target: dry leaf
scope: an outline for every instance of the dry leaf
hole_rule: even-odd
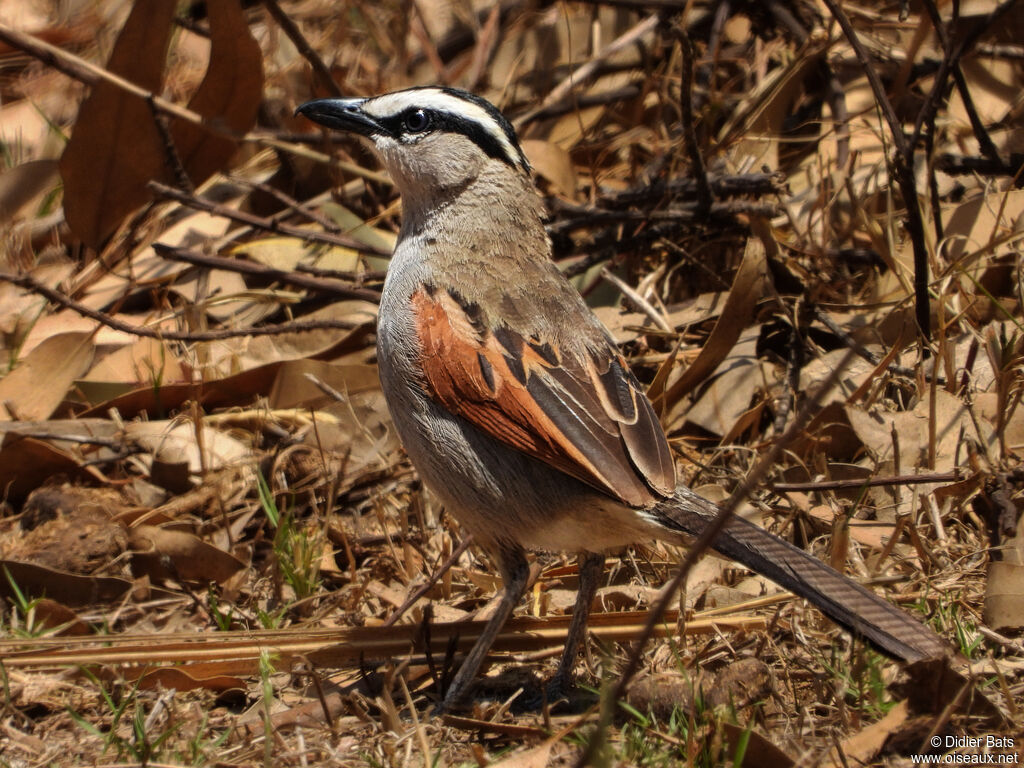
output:
[[[223,584],[247,565],[234,556],[207,543],[190,533],[152,526],[143,525],[130,529],[129,534],[129,545],[132,550],[133,569],[154,579],[182,579],[202,582],[213,581]]]
[[[0,223],[6,223],[16,216],[22,208],[52,188],[58,180],[58,169],[56,160],[37,160],[24,163],[5,170],[0,176]]]
[[[76,236],[93,247],[98,247],[120,222],[145,199],[145,185],[151,179],[165,178],[165,154],[153,113],[145,101],[101,79],[92,88],[91,93],[81,105],[74,129],[60,162],[60,170],[64,185],[64,206],[67,223]],[[160,93],[176,0],[142,0],[135,3],[110,56],[106,68],[152,93]]]
[[[223,691],[233,689],[245,689],[247,684],[246,680],[240,677],[224,675],[216,675],[209,677],[201,677],[195,674],[196,670],[177,667],[163,667],[146,671],[136,678],[141,689],[149,689],[158,688],[165,690],[187,691],[201,688],[212,691]],[[127,679],[132,679],[131,675],[127,675]]]
[[[137,442],[153,454],[161,454],[165,461],[186,461],[192,473],[215,470],[230,465],[245,463],[252,457],[248,446],[211,426],[205,425],[202,431],[202,456],[194,424],[190,422],[149,421],[128,423],[125,427],[125,436]]]
[[[540,745],[514,752],[510,755],[496,762],[490,763],[491,768],[546,768],[553,746],[560,740],[557,736],[546,740]]]
[[[49,418],[65,398],[70,387],[88,368],[93,359],[94,347],[91,333],[74,332],[54,335],[42,342],[10,372],[0,380],[0,419],[43,420]]]
[[[134,587],[132,580],[110,577],[83,576],[34,564],[5,559],[0,561],[0,597],[11,600],[14,596],[7,577],[7,573],[25,596],[31,598],[49,595],[59,599],[66,606],[79,606],[92,609],[99,603],[120,602]]]
[[[763,388],[765,381],[756,352],[760,329],[758,325],[745,330],[718,367],[701,388],[698,399],[685,413],[685,422],[698,426],[712,434],[722,436],[732,431],[735,424],[748,410],[757,391]]]
[[[979,436],[964,403],[941,388],[936,393],[935,410],[935,462],[933,467],[928,467],[930,406],[927,398],[921,399],[911,411],[894,412],[880,407],[868,412],[857,406],[846,406],[845,412],[857,436],[877,460],[891,459],[893,452],[893,430],[898,436],[901,464],[904,469],[925,467],[940,472],[950,471],[957,466],[957,457],[962,464],[967,458],[967,448],[961,444],[964,438],[985,442],[996,451],[996,435],[982,422],[984,434]]]
[[[95,467],[83,467],[78,459],[70,453],[43,441],[7,432],[0,444],[0,484],[7,499],[13,502],[19,502],[32,491],[52,478],[58,476],[68,480],[91,482],[104,479]]]
[[[209,19],[211,44],[209,64],[204,78],[189,104],[189,108],[204,117],[205,121],[241,135],[254,125],[262,98],[263,82],[262,53],[249,28],[239,0],[208,0],[206,7]],[[231,157],[238,145],[235,140],[181,120],[175,120],[171,127],[172,137],[183,165],[194,184],[199,184],[221,168]]]
[[[335,364],[312,360],[294,360],[283,364],[278,370],[268,394],[268,401],[273,409],[312,407],[321,407],[334,400],[316,384],[308,377],[312,375],[344,396],[378,390],[380,385],[376,366]]]
[[[530,163],[537,173],[551,183],[558,194],[571,198],[575,195],[577,184],[575,169],[569,153],[558,145],[549,141],[528,139],[521,142],[522,148]]]
[[[833,749],[829,761],[823,765],[838,768],[853,765],[864,765],[875,759],[879,754],[889,738],[903,727],[909,716],[909,706],[907,700],[902,700],[881,719],[841,742],[842,758],[832,757],[835,753]]]
[[[101,79],[82,105],[71,138],[59,163],[65,191],[64,204],[68,225],[82,241],[97,249],[126,216],[150,197],[146,185],[152,179],[171,183],[174,175],[168,163],[166,147],[149,103]],[[211,52],[207,72],[189,107],[222,130],[243,133],[253,125],[262,96],[262,54],[248,28],[238,0],[216,0],[207,4],[211,35]],[[157,95],[162,91],[164,67],[176,3],[171,0],[141,0],[135,3],[106,66],[108,70]],[[236,147],[235,140],[176,118],[171,124],[171,134],[180,162],[194,183],[200,183],[229,160]]]
[[[700,354],[678,379],[669,385],[663,397],[655,406],[670,411],[670,416],[665,420],[670,426],[679,417],[673,412],[683,397],[709,376],[728,355],[751,319],[757,301],[763,294],[769,278],[765,245],[760,238],[752,237],[748,242],[744,256],[721,314]]]

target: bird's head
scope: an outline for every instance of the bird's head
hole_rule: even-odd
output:
[[[511,173],[529,179],[529,165],[510,124],[497,108],[483,98],[462,90],[438,87],[417,87],[363,99],[319,99],[302,104],[296,112],[326,127],[353,133],[370,140],[396,184],[406,204],[443,197],[447,192],[467,186],[484,173]]]

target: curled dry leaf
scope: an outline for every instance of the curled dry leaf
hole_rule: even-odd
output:
[[[744,330],[750,322],[758,299],[763,295],[769,276],[767,265],[766,242],[759,237],[752,237],[748,242],[746,250],[722,312],[710,336],[697,357],[681,376],[669,385],[660,401],[654,405],[669,413],[666,423],[670,426],[677,421],[680,414],[679,408],[682,398],[708,377],[728,355]]]
[[[82,461],[71,453],[42,440],[22,436],[14,432],[6,432],[0,444],[0,484],[7,500],[18,504],[32,491],[53,477],[59,475],[67,480],[88,482],[105,481],[104,477],[95,467],[82,465]]]
[[[137,442],[153,454],[161,453],[166,461],[187,461],[190,470],[194,474],[248,461],[251,456],[250,449],[241,442],[210,426],[205,426],[202,435],[202,456],[194,424],[189,422],[153,421],[149,422],[133,422],[125,426],[125,433],[128,438]]]
[[[242,134],[253,126],[261,103],[263,86],[262,53],[250,31],[239,0],[213,0],[206,4],[209,19],[211,44],[209,64],[204,78],[189,104],[190,109],[236,134]],[[236,140],[176,119],[172,125],[172,136],[183,165],[194,184],[200,183],[222,167],[236,150]]]
[[[132,550],[133,569],[154,579],[182,579],[190,581],[225,583],[240,570],[246,567],[246,563],[189,533],[144,525],[129,530],[129,545]]]
[[[83,636],[92,634],[92,629],[72,610],[58,601],[48,598],[41,598],[34,602],[34,616],[36,625],[52,630],[55,636]]]

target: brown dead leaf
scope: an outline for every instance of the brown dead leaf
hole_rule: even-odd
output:
[[[3,559],[0,563],[0,597],[13,598],[14,594],[7,578],[7,573],[24,596],[31,598],[46,595],[58,600],[66,606],[78,606],[92,608],[98,603],[107,603],[122,600],[134,587],[132,580],[110,577],[83,576],[35,564]]]
[[[760,326],[754,326],[745,330],[702,388],[698,399],[686,412],[686,422],[700,427],[711,434],[721,436],[731,432],[737,422],[750,408],[756,392],[764,386],[764,378],[756,352],[757,343],[760,333]]]
[[[272,408],[314,407],[332,402],[333,398],[323,392],[308,376],[314,376],[343,395],[379,390],[380,386],[376,367],[369,365],[351,365],[326,363],[315,360],[293,360],[281,365],[270,389],[268,400]]]
[[[132,418],[142,413],[160,415],[178,408],[187,401],[198,398],[207,410],[251,404],[255,398],[266,393],[269,383],[283,363],[275,362],[220,379],[206,382],[200,387],[193,383],[170,384],[157,387],[143,387],[94,406],[81,415],[85,417],[106,415],[112,407],[117,409],[124,418]]]
[[[889,738],[903,727],[910,715],[908,702],[905,700],[900,702],[881,719],[849,737],[841,743],[842,757],[835,756],[834,749],[824,765],[838,768],[853,765],[864,765],[875,759],[882,750]]]
[[[76,613],[61,603],[49,598],[39,598],[33,606],[35,624],[51,630],[58,630],[52,634],[58,636],[76,636],[91,635],[92,631],[88,625],[78,617]]]
[[[27,162],[5,170],[0,176],[0,222],[7,222],[17,215],[22,208],[54,186],[59,175],[56,160],[37,160]]]
[[[241,442],[215,428],[207,426],[202,431],[202,454],[195,425],[189,422],[159,421],[131,422],[125,426],[125,435],[138,443],[154,454],[160,454],[163,460],[168,462],[183,461],[188,463],[188,469],[194,473],[218,469],[225,466],[242,463],[251,458],[250,449]]]
[[[68,479],[90,482],[103,481],[103,476],[93,467],[83,467],[78,459],[70,453],[42,440],[25,437],[13,432],[6,432],[0,445],[0,486],[6,499],[16,502],[20,501],[32,491],[53,477],[58,476]]]
[[[98,248],[125,216],[149,198],[146,186],[149,180],[171,181],[173,174],[166,160],[167,153],[150,106],[145,101],[101,79],[83,103],[70,140],[59,164],[65,192],[64,202],[67,224],[83,242]],[[238,0],[218,0],[207,4],[211,34],[211,51],[206,76],[194,95],[189,107],[223,131],[242,133],[253,125],[262,94],[262,55],[245,22]],[[153,93],[161,92],[173,15],[177,4],[172,0],[136,1],[108,61],[106,69]],[[233,139],[177,119],[171,123],[171,134],[180,160],[194,183],[201,183],[228,160],[237,146]]]
[[[182,579],[201,582],[214,581],[222,585],[247,565],[232,555],[207,543],[190,533],[144,525],[129,530],[129,545],[133,551],[132,556],[133,569],[154,579]]]
[[[807,73],[817,67],[824,50],[822,43],[816,43],[813,50],[805,50],[800,57],[794,57],[785,67],[778,67],[749,92],[743,103],[723,126],[719,133],[719,141],[723,144],[738,143],[736,153],[757,159],[757,166],[766,166],[773,169],[779,166],[779,137],[783,132],[783,123],[793,114],[793,108],[803,89]]]
[[[526,139],[521,142],[522,149],[537,173],[551,183],[557,193],[571,198],[576,194],[577,182],[575,168],[568,152],[553,142],[533,139]]]
[[[212,0],[206,4],[210,24],[211,46],[209,63],[205,76],[188,107],[208,120],[239,134],[247,132],[254,125],[262,96],[263,80],[262,53],[249,28],[239,0]],[[195,184],[199,184],[223,166],[229,160],[237,145],[234,140],[211,132],[193,124],[177,120],[172,123],[171,132],[182,163]]]
[[[165,177],[163,145],[151,109],[145,101],[101,79],[82,104],[70,139],[60,161],[60,170],[64,185],[64,208],[68,226],[85,243],[97,248],[128,213],[136,208],[145,198],[145,186],[148,181]],[[148,0],[135,3],[111,53],[106,69],[153,93],[160,93],[173,16],[177,4],[175,0]]]
[[[248,242],[234,249],[233,253],[272,268],[282,270],[294,270],[301,264],[314,264],[321,269],[341,271],[358,271],[361,263],[360,254],[357,250],[334,245],[327,247],[321,247],[312,248],[310,244],[294,237],[286,236],[271,236]]]
[[[664,395],[655,406],[670,414],[666,421],[670,426],[679,418],[672,413],[684,396],[710,375],[728,355],[751,319],[757,301],[763,294],[769,278],[767,267],[767,255],[765,243],[759,237],[752,237],[748,242],[746,250],[721,315],[697,358],[678,379],[669,385]]]
[[[894,533],[894,526],[887,522],[853,519],[846,521],[849,528],[849,535],[854,541],[877,550],[881,550]],[[810,509],[808,515],[831,526],[836,522],[836,513],[830,506],[820,505]]]
[[[936,393],[935,410],[935,466],[928,467],[930,406],[927,398],[921,399],[912,410],[894,412],[879,407],[869,412],[855,405],[846,406],[845,411],[851,425],[857,436],[876,459],[891,458],[893,451],[893,430],[897,433],[903,467],[928,468],[941,473],[955,469],[958,455],[961,462],[966,461],[967,453],[961,441],[966,438],[987,443],[992,450],[996,451],[995,434],[982,422],[983,435],[978,435],[964,402],[940,388]]]
[[[745,740],[746,744],[742,764],[743,768],[792,768],[800,763],[775,744],[766,736],[755,730],[724,722],[723,727],[726,734],[730,748],[734,754],[740,743]]]
[[[0,419],[35,420],[44,420],[50,417],[64,399],[73,382],[87,370],[93,358],[94,346],[91,333],[76,332],[53,335],[40,344],[9,373],[0,380]]]
[[[992,254],[997,255],[1012,250],[1012,244],[1005,239],[1013,230],[1020,234],[1024,221],[1024,190],[1013,190],[1006,192],[997,192],[973,198],[952,208],[945,225],[947,256],[951,261],[958,261],[971,254],[981,254],[990,244],[993,248]],[[961,268],[968,266],[961,263]]]
[[[143,689],[150,689],[160,687],[164,690],[190,691],[200,688],[215,691],[223,691],[233,689],[246,689],[246,681],[239,677],[223,675],[217,675],[209,677],[202,677],[192,674],[193,670],[177,667],[162,667],[145,672],[137,678],[139,687]]]
[[[79,387],[91,402],[99,402],[140,386],[151,387],[187,381],[185,370],[168,343],[160,340],[148,338],[141,338],[107,355],[90,368],[79,383]],[[90,388],[87,383],[94,386],[103,384],[119,387],[121,391],[102,397],[89,397]]]
[[[12,344],[22,344],[22,354],[28,351],[23,342],[28,332],[36,325],[40,318],[40,309],[48,304],[46,299],[34,293],[5,282],[0,282],[0,334],[11,335],[12,339],[0,339],[0,348]],[[55,288],[75,271],[75,264],[65,259],[56,259],[36,266],[27,273],[36,281],[51,288]]]

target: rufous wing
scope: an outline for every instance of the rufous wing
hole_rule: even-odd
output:
[[[652,407],[615,346],[604,338],[596,351],[583,346],[571,354],[537,338],[526,338],[505,326],[490,327],[476,305],[464,301],[457,293],[424,286],[412,296],[425,389],[438,404],[467,420],[488,435],[549,464],[636,508],[644,506],[675,491],[675,470],[671,451]]]

